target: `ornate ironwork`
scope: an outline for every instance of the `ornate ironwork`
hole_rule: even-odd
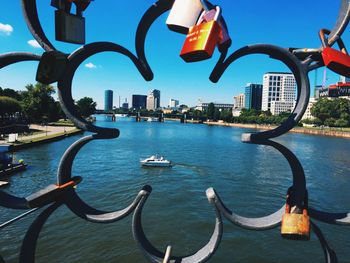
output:
[[[19,197],[0,191],[0,205],[7,208],[18,209],[25,209],[34,208],[21,216],[1,225],[0,229],[41,207],[48,205],[39,215],[29,228],[23,241],[20,254],[20,262],[34,262],[36,245],[41,230],[47,219],[59,207],[64,204],[76,215],[88,221],[98,223],[111,223],[122,219],[133,212],[132,226],[134,238],[147,259],[152,262],[207,262],[215,252],[220,244],[223,231],[223,224],[222,217],[240,227],[251,230],[264,230],[278,227],[281,223],[284,206],[271,215],[257,218],[247,218],[239,215],[227,208],[217,193],[213,188],[207,189],[206,193],[210,204],[215,208],[215,226],[212,236],[206,245],[195,253],[187,256],[172,256],[170,246],[164,253],[156,249],[147,238],[143,230],[141,220],[143,207],[152,190],[151,186],[144,186],[128,207],[122,210],[109,212],[96,209],[85,203],[78,195],[72,186],[80,182],[81,178],[72,177],[72,164],[77,154],[83,146],[94,140],[118,138],[120,130],[116,129],[98,127],[85,121],[76,110],[72,96],[72,81],[76,70],[83,61],[93,55],[101,52],[112,51],[128,57],[146,81],[151,81],[153,77],[153,72],[147,60],[144,47],[147,34],[154,21],[171,8],[174,0],[159,0],[149,8],[141,19],[137,30],[135,39],[136,55],[127,49],[114,43],[106,42],[98,42],[85,45],[68,55],[56,50],[45,34],[39,20],[36,5],[36,0],[21,0],[24,17],[30,31],[34,37],[45,51],[44,55],[40,56],[29,53],[16,52],[0,55],[0,68],[22,61],[40,61],[37,78],[42,78],[49,83],[58,82],[59,101],[64,112],[74,123],[78,128],[94,133],[78,140],[68,148],[61,159],[57,174],[57,183],[27,197]],[[292,171],[293,179],[293,190],[292,203],[300,208],[306,194],[306,181],[303,167],[297,158],[291,151],[281,144],[271,140],[288,132],[300,121],[307,107],[310,95],[310,87],[308,73],[324,65],[320,53],[322,48],[308,49],[287,49],[267,44],[257,44],[243,47],[237,50],[228,56],[228,49],[222,50],[220,57],[210,76],[211,82],[218,82],[228,67],[240,58],[252,54],[264,54],[282,62],[290,69],[296,79],[298,94],[296,106],[287,120],[278,127],[273,130],[242,135],[242,142],[273,147],[285,157]],[[330,32],[327,41],[328,46],[335,44],[341,36],[350,21],[350,0],[341,0],[341,7],[335,26]],[[331,224],[350,225],[350,213],[328,213],[309,207],[309,214],[312,219]],[[336,254],[328,245],[322,233],[315,222],[311,222],[312,228],[319,240],[323,249],[326,262],[337,262]],[[221,23],[227,28],[225,21]],[[212,4],[208,2],[210,9]],[[0,262],[4,262],[1,256]]]

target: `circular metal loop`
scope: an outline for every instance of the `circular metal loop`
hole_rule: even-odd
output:
[[[272,130],[250,134],[250,142],[269,139],[277,137],[289,131],[300,121],[306,110],[308,105],[310,94],[310,86],[306,68],[297,58],[287,50],[276,46],[265,44],[256,44],[243,47],[232,54],[221,64],[217,64],[210,77],[210,78],[214,83],[218,82],[228,67],[238,59],[251,54],[263,54],[268,55],[272,58],[283,62],[291,71],[294,75],[297,85],[297,102],[293,111],[287,120],[278,127]]]
[[[191,263],[206,262],[210,259],[217,249],[222,238],[223,226],[221,215],[217,206],[211,193],[207,191],[207,197],[210,203],[214,206],[216,215],[216,219],[215,228],[213,233],[209,241],[205,246],[195,253],[191,255],[185,256],[173,256],[171,254],[167,262],[174,263],[180,262],[185,263]],[[166,258],[166,254],[160,251],[152,245],[146,236],[143,230],[141,218],[142,216],[142,210],[147,198],[147,196],[141,200],[137,206],[134,212],[132,223],[132,229],[134,238],[142,251],[148,260],[152,262],[162,263],[164,258]]]
[[[231,211],[227,208],[213,188],[211,188],[207,191],[210,191],[220,212],[230,221],[234,224],[246,229],[255,230],[264,230],[273,228],[279,225],[282,219],[285,209],[285,205],[273,214],[267,216],[256,218],[250,218],[241,216]],[[301,164],[295,155],[288,149],[282,145],[273,141],[267,140],[265,141],[253,142],[256,144],[271,146],[280,152],[287,160],[292,171],[293,179],[293,195],[291,198],[291,202],[299,207],[302,207],[306,196],[306,181],[304,171]]]
[[[96,42],[81,47],[71,54],[68,58],[65,73],[62,78],[58,82],[58,95],[62,109],[69,119],[70,118],[76,126],[86,131],[97,133],[99,137],[107,139],[111,138],[115,138],[119,136],[119,130],[116,129],[97,127],[83,119],[77,111],[72,95],[72,80],[77,69],[84,60],[95,54],[103,52],[115,52],[124,55],[130,59],[142,75],[146,77],[147,73],[139,61],[130,51],[119,45],[108,42]]]
[[[41,56],[35,54],[24,52],[12,52],[8,53],[2,54],[0,56],[0,69],[15,63],[27,61],[40,61]],[[25,198],[13,196],[13,195],[0,191],[0,206],[1,206],[14,209],[28,209],[27,202]]]
[[[24,18],[29,30],[35,39],[39,44],[45,51],[52,51],[56,50],[55,48],[46,36],[41,25],[40,21],[38,17],[37,6],[36,0],[21,0],[21,4]]]
[[[81,218],[91,222],[102,223],[107,223],[114,222],[120,220],[128,215],[135,209],[137,205],[143,197],[148,195],[152,190],[150,186],[145,186],[138,194],[134,200],[129,206],[124,209],[117,211],[109,212],[95,209],[84,202],[77,194],[74,190],[69,191],[64,197],[64,202],[71,211]],[[77,154],[84,145],[91,141],[95,139],[99,139],[98,135],[89,135],[91,136],[86,136],[80,139],[68,148],[61,159],[57,175],[57,184],[60,185],[64,184],[70,181],[72,177],[72,170],[73,162]]]
[[[147,81],[152,80],[154,76],[145,54],[145,43],[147,34],[150,28],[155,21],[163,14],[171,9],[174,2],[174,0],[160,0],[155,3],[147,10],[143,16],[140,21],[137,29],[135,41],[136,53],[140,62],[145,69],[148,74],[144,76]],[[222,56],[226,56],[228,48],[222,49],[224,50],[219,50],[221,54],[220,60]],[[220,21],[223,27],[228,31],[226,22],[223,17]],[[208,8],[212,8],[215,6],[206,0]]]

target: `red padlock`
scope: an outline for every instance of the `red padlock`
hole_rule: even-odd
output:
[[[191,27],[186,37],[186,39],[182,49],[180,55],[186,62],[195,62],[207,59],[211,57],[214,51],[216,46],[220,40],[220,36],[221,28],[218,22],[218,20],[221,14],[221,9],[218,5],[216,8],[216,14],[214,20],[207,22],[203,19],[204,14],[202,14],[198,21],[197,25]]]
[[[329,48],[328,39],[327,40],[325,36],[327,34],[328,36],[331,32],[329,30],[325,29],[321,29],[319,33],[320,38],[323,46],[322,55],[323,61],[326,67],[338,74],[346,77],[350,77],[350,57],[341,38],[340,37],[337,39],[337,43],[341,51],[336,50],[330,47]]]

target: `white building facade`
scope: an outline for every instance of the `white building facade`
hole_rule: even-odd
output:
[[[171,99],[169,101],[169,107],[172,108],[177,108],[179,105],[179,100]]]
[[[234,96],[234,109],[243,109],[245,105],[245,94],[240,94],[236,96]]]
[[[310,98],[307,109],[306,110],[302,118],[302,120],[307,119],[316,119],[314,118],[316,117],[312,116],[311,111],[311,109],[316,102],[317,102],[315,98]]]
[[[262,110],[265,111],[269,110],[273,115],[277,115],[283,112],[291,112],[295,106],[296,96],[296,82],[293,73],[270,72],[263,75],[263,81],[262,106]]]

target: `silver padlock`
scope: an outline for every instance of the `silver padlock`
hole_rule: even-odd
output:
[[[166,23],[169,29],[178,33],[187,34],[190,27],[194,26],[197,22],[203,8],[200,0],[175,0],[175,1],[172,7],[169,15],[166,21]]]

